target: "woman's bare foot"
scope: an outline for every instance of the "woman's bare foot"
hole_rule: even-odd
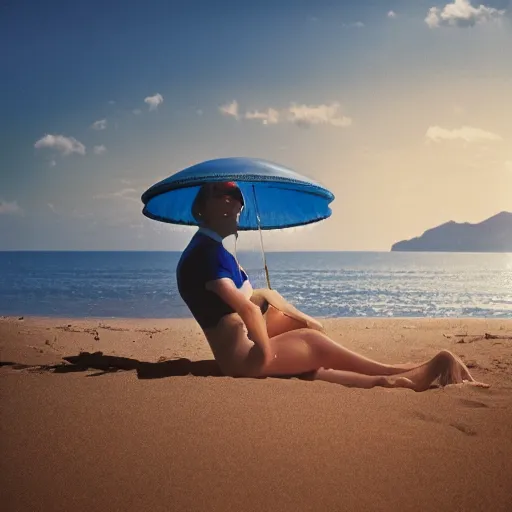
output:
[[[459,355],[453,354],[454,357],[460,365],[462,374],[463,380],[475,382],[475,380],[471,375],[468,368],[467,367],[460,357]]]
[[[450,352],[453,357],[457,363],[458,367],[458,371],[462,382],[455,382],[455,384],[460,384],[460,383],[473,386],[475,387],[488,388],[491,386],[485,383],[476,381],[470,373],[468,368],[459,356]]]
[[[467,367],[460,357],[447,350],[444,350],[437,355],[438,358],[446,358],[445,367],[438,376],[439,381],[441,386],[456,384],[465,384],[477,387],[488,388],[491,386],[481,382],[477,382],[470,373]],[[406,363],[392,365],[396,368],[404,370],[398,374],[396,374],[409,380],[411,371],[423,368],[422,371],[415,372],[416,376],[421,379],[427,365],[433,361],[433,359],[424,363]],[[387,387],[402,387],[396,385],[398,381],[394,380],[395,385]],[[445,355],[440,356],[441,353]],[[435,378],[432,382],[436,380]]]
[[[419,392],[427,390],[438,378],[442,385],[457,383],[462,383],[463,381],[459,363],[449,351],[443,350],[436,355],[428,362],[412,370],[400,374],[399,377],[404,377],[413,382],[412,389]]]

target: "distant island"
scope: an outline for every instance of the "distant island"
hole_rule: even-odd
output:
[[[400,241],[392,245],[391,251],[414,251],[437,252],[512,252],[512,213],[503,211],[479,223],[474,224],[468,223],[459,223],[451,221],[425,231],[421,236],[406,240]]]

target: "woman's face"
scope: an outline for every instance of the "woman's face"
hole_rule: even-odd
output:
[[[206,200],[201,211],[203,219],[208,223],[215,225],[221,224],[232,225],[236,226],[238,222],[238,218],[242,208],[242,205],[239,199],[228,193],[219,193],[211,196]]]

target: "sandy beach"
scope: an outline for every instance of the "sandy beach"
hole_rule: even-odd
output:
[[[220,376],[200,329],[192,320],[74,319],[4,317],[0,319],[0,406],[1,416],[0,501],[5,512],[40,511],[151,511],[352,511],[512,511],[512,320],[456,319],[330,319],[323,322],[335,342],[384,362],[423,361],[445,347],[462,357],[477,379],[491,384],[491,389],[451,386],[419,392],[378,388],[361,390],[295,378],[237,379]]]

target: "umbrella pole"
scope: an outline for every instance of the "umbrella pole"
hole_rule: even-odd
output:
[[[257,221],[259,234],[264,266],[266,277],[267,285],[269,289],[272,289],[270,283],[269,275],[264,248],[263,243],[262,230],[261,232],[260,219],[259,212],[257,202],[255,188],[252,184],[253,195],[256,213],[256,219]]]

